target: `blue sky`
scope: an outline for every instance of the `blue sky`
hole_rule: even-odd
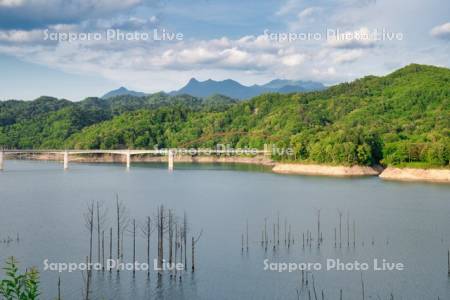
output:
[[[273,78],[315,80],[330,84],[351,80],[368,74],[381,75],[412,62],[450,67],[450,2],[434,0],[315,0],[267,0],[263,1],[173,0],[0,0],[0,99],[34,99],[43,94],[73,100],[80,100],[89,96],[99,96],[120,86],[145,92],[168,91],[179,88],[191,78],[220,80],[231,78],[248,85],[267,82]],[[144,40],[108,40],[105,32],[110,29],[119,30],[123,33],[147,33],[151,38]],[[184,34],[182,40],[160,41],[153,39],[153,31]],[[44,38],[47,34],[72,34],[79,38],[70,42]],[[79,40],[83,34],[98,34],[99,40]],[[298,39],[288,41],[275,39],[289,33]],[[327,36],[327,32],[338,32],[339,35]]]

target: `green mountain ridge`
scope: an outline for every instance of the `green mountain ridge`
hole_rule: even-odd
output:
[[[216,99],[203,100],[185,95],[178,99],[162,94],[155,94],[148,97],[128,97],[104,103],[102,99],[86,99],[82,105],[64,104],[62,108],[26,119],[16,117],[17,122],[0,126],[0,145],[22,148],[70,148],[93,149],[173,147],[214,147],[217,143],[228,144],[232,147],[249,147],[262,149],[265,144],[272,144],[280,148],[291,147],[294,151],[294,156],[274,155],[275,160],[284,160],[347,165],[371,165],[375,164],[448,167],[450,152],[450,69],[439,67],[411,64],[386,76],[368,76],[354,81],[333,86],[323,91],[282,95],[274,93],[261,95],[238,103],[221,95]]]

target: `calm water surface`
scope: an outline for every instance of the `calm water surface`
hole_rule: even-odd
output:
[[[158,205],[163,204],[181,215],[186,211],[190,225],[190,237],[204,230],[196,250],[196,273],[184,272],[181,281],[173,281],[166,273],[159,282],[153,271],[149,280],[145,272],[138,272],[134,278],[130,272],[112,273],[94,272],[92,299],[296,299],[302,273],[264,271],[264,259],[274,262],[319,262],[325,264],[327,258],[338,258],[345,262],[357,261],[372,263],[374,258],[404,263],[405,271],[362,271],[367,299],[387,299],[391,293],[398,299],[450,299],[450,279],[447,275],[447,251],[450,247],[450,189],[449,185],[385,182],[376,178],[346,179],[275,175],[260,167],[224,165],[204,165],[178,164],[174,173],[168,173],[165,165],[133,165],[129,172],[121,164],[71,164],[69,171],[64,172],[60,164],[53,162],[7,161],[6,170],[0,173],[0,240],[20,234],[20,242],[0,243],[0,259],[3,263],[8,256],[15,255],[23,267],[35,265],[42,270],[45,258],[55,262],[83,262],[88,252],[88,238],[83,216],[89,201],[102,201],[109,209],[107,228],[114,225],[113,217],[115,193],[126,204],[131,216],[142,224],[147,215],[154,216]],[[324,291],[325,299],[339,299],[339,290],[343,289],[344,299],[361,299],[361,271],[313,271],[317,293]],[[285,217],[291,226],[294,244],[288,249],[282,240],[275,252],[270,244],[267,252],[260,246],[261,234],[267,217],[269,238],[278,213],[282,222],[281,235],[283,240]],[[82,299],[82,276],[80,272],[61,274],[63,299]],[[314,239],[317,231],[317,213],[320,208],[324,245],[319,249],[315,246],[302,249],[301,233],[311,229]],[[42,299],[54,299],[57,293],[58,272],[41,272]],[[356,223],[356,247],[347,246],[347,213]],[[342,212],[343,248],[334,248],[334,228],[339,226],[338,211]],[[250,241],[249,251],[241,252],[241,238],[248,218]],[[145,262],[145,240],[139,236],[137,247],[137,260]],[[128,234],[125,238],[125,261],[131,261],[131,238]],[[156,240],[152,239],[152,256],[156,256]],[[299,299],[305,299],[306,294],[302,293]]]

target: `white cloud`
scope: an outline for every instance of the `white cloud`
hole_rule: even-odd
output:
[[[303,10],[299,13],[298,14],[298,18],[301,19],[310,17],[319,11],[320,11],[320,8],[318,7],[309,7]]]
[[[448,22],[443,24],[442,24],[433,28],[431,31],[431,35],[435,37],[447,39],[450,39],[450,22]]]
[[[327,34],[327,42],[328,46],[335,48],[345,48],[349,49],[356,48],[369,48],[375,46],[375,38],[372,32],[366,27],[363,27],[358,30],[354,31],[348,31],[342,32],[338,30],[329,30]]]
[[[260,83],[269,79],[280,78],[318,80],[328,83],[343,81],[371,73],[382,73],[387,69],[386,62],[392,61],[399,65],[404,65],[413,61],[430,63],[448,60],[448,54],[440,47],[441,56],[425,54],[415,55],[410,49],[398,47],[399,43],[383,43],[378,47],[378,43],[370,34],[374,23],[364,24],[356,22],[350,26],[338,26],[333,17],[337,15],[321,2],[315,7],[305,8],[304,1],[289,0],[285,2],[285,6],[277,12],[284,19],[299,21],[302,16],[312,28],[304,28],[313,32],[322,32],[324,23],[342,29],[335,37],[327,40],[311,41],[278,42],[263,35],[243,35],[232,38],[228,37],[195,39],[195,36],[180,42],[135,42],[92,41],[84,42],[43,44],[37,42],[39,31],[33,30],[0,31],[0,53],[7,53],[24,60],[58,69],[65,72],[81,74],[88,73],[116,81],[120,84],[145,91],[177,88],[191,77],[220,79],[231,78],[247,83]],[[55,31],[83,31],[94,28],[100,29],[110,26],[121,26],[126,28],[143,27],[159,21],[155,18],[133,17],[122,15],[106,18],[100,17],[86,20],[79,23],[57,23],[50,28]],[[444,24],[433,29],[431,34],[442,37],[448,25]],[[124,5],[131,5],[137,1],[124,1]],[[314,27],[316,21],[323,25],[319,28]],[[280,33],[290,28],[280,28]],[[321,19],[314,17],[320,13]]]
[[[327,78],[330,76],[334,76],[336,73],[336,69],[333,67],[329,67],[324,69],[317,68],[313,68],[312,72],[319,78]]]
[[[346,63],[350,63],[355,61],[362,57],[363,53],[364,52],[360,49],[352,49],[354,50],[339,52],[334,55],[334,62],[338,64]]]
[[[59,69],[65,72],[80,74],[87,72],[91,74],[97,74],[108,79],[124,81],[117,74],[127,74],[127,79],[130,83],[136,78],[135,84],[129,86],[141,85],[141,89],[148,88],[149,81],[144,84],[145,73],[160,76],[156,81],[161,82],[163,77],[166,76],[164,87],[177,84],[179,80],[174,74],[178,74],[182,78],[188,78],[202,74],[208,74],[219,80],[225,74],[246,83],[251,78],[262,78],[266,80],[274,77],[312,79],[318,75],[322,78],[326,78],[326,73],[313,73],[311,70],[333,62],[329,59],[330,55],[321,54],[317,51],[306,50],[301,43],[281,43],[268,39],[264,36],[245,36],[235,39],[224,37],[218,39],[202,40],[189,40],[177,42],[161,42],[143,41],[139,42],[95,41],[79,41],[42,44],[30,42],[38,37],[41,32],[35,30],[31,31],[10,32],[0,31],[0,53],[7,53],[24,60]],[[66,25],[58,25],[51,28],[56,31],[68,29]]]
[[[0,42],[13,43],[36,43],[43,42],[44,35],[42,31],[40,30],[33,30],[29,31],[21,30],[0,30]]]
[[[19,6],[23,4],[24,0],[0,0],[0,8],[1,6],[6,7],[14,7]]]
[[[298,66],[302,64],[305,60],[305,56],[301,54],[292,54],[294,55],[289,55],[282,57],[281,61],[285,66],[292,67]]]

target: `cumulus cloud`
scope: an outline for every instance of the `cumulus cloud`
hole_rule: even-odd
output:
[[[81,25],[85,28],[106,29],[113,28],[127,30],[139,30],[146,29],[154,27],[158,25],[158,18],[155,16],[151,16],[147,18],[143,18],[134,16],[119,16],[114,18],[102,19],[98,19],[82,22]]]
[[[336,73],[336,69],[333,67],[330,67],[326,68],[313,68],[312,70],[313,74],[314,74],[320,78],[326,78],[329,76],[334,76]]]
[[[35,43],[42,42],[43,40],[44,35],[42,31],[40,30],[33,30],[29,31],[21,30],[0,30],[0,42],[9,43],[19,43],[17,44],[26,43]]]
[[[0,0],[0,8],[1,6],[6,7],[12,7],[19,6],[23,4],[24,0]]]
[[[294,55],[289,55],[282,57],[281,62],[285,65],[290,67],[294,67],[302,64],[305,60],[305,56],[301,54],[292,54]]]
[[[338,64],[346,63],[350,63],[355,61],[362,57],[363,53],[364,52],[360,49],[353,49],[353,50],[335,53],[333,61]]]
[[[128,74],[129,78],[139,78],[144,86],[144,73],[151,74],[156,74],[162,78],[168,74],[177,74],[182,78],[189,78],[196,74],[208,74],[218,79],[218,74],[227,74],[231,77],[245,82],[249,78],[261,78],[265,80],[275,77],[297,78],[301,75],[306,79],[324,78],[328,75],[337,75],[323,66],[323,64],[332,63],[331,54],[324,54],[302,47],[302,43],[281,43],[274,40],[269,40],[265,35],[253,36],[243,36],[233,39],[226,37],[214,39],[178,41],[174,42],[138,41],[128,42],[100,40],[44,43],[32,42],[42,38],[40,30],[20,31],[16,30],[2,31],[0,33],[0,53],[6,53],[27,61],[59,69],[65,72],[80,74],[87,72],[99,75],[108,79],[121,80],[118,74]],[[71,25],[57,25],[52,27],[53,31],[72,29]],[[313,73],[313,67],[321,71]],[[178,81],[168,80],[174,85]]]
[[[239,70],[260,70],[268,67],[274,63],[283,63],[283,59],[289,59],[286,55],[277,55],[278,45],[263,42],[261,36],[256,37],[252,36],[245,36],[234,41],[225,37],[218,39],[185,42],[172,45],[170,49],[165,51],[160,55],[154,55],[152,59],[154,63],[162,67],[170,69],[192,69],[215,68]],[[290,58],[292,62],[291,65],[294,65],[294,58]]]
[[[59,69],[65,72],[81,74],[87,73],[101,76],[138,89],[147,90],[149,85],[153,85],[156,90],[175,88],[191,77],[222,79],[231,78],[247,83],[263,82],[275,78],[283,78],[317,80],[327,83],[342,81],[372,73],[374,68],[381,71],[386,69],[382,63],[389,56],[399,64],[412,62],[412,54],[407,57],[406,50],[392,43],[385,47],[378,47],[378,43],[369,30],[373,24],[356,24],[340,27],[331,20],[327,25],[343,29],[325,40],[281,42],[264,35],[254,35],[234,34],[232,38],[224,34],[217,38],[210,37],[206,34],[199,38],[191,36],[183,41],[86,41],[51,43],[38,43],[40,29],[0,29],[0,53],[6,53],[27,61]],[[100,10],[91,17],[74,23],[67,22],[59,23],[49,26],[52,31],[59,32],[73,31],[78,32],[94,28],[99,30],[114,27],[131,30],[158,26],[158,17],[154,16],[143,17],[143,14],[121,14],[102,17],[108,12]],[[309,19],[306,23],[311,24],[313,32],[320,32],[309,20],[316,19],[323,24],[323,20],[315,17],[319,12],[323,17],[328,17],[329,9],[321,0],[315,7],[305,7],[305,1],[287,0],[277,13],[284,20]],[[140,5],[140,0],[123,1],[119,4],[113,5],[109,11],[120,6],[130,8]],[[444,24],[432,29],[433,36],[444,37],[445,28]],[[414,61],[421,61],[415,58],[423,56],[414,56]],[[63,0],[50,0],[57,3]]]
[[[355,49],[356,48],[369,48],[374,47],[376,42],[375,38],[368,28],[362,27],[361,29],[354,31],[348,31],[342,32],[338,30],[329,30],[327,34],[327,42],[328,46],[335,48]]]
[[[432,36],[439,38],[446,39],[450,39],[450,22],[448,22],[443,24],[442,24],[435,27],[430,32]]]

